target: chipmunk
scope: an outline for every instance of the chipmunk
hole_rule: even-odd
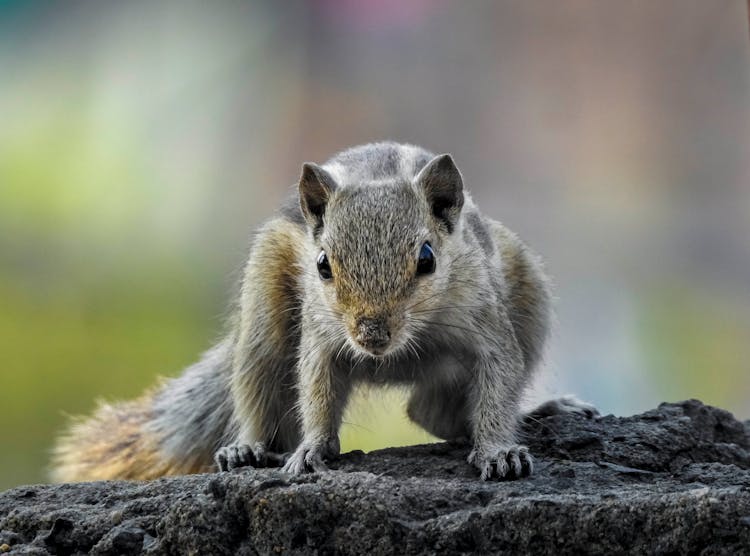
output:
[[[149,479],[165,475],[227,470],[243,466],[280,466],[289,474],[326,471],[326,460],[340,453],[338,433],[352,387],[362,383],[407,385],[412,389],[406,410],[410,419],[438,438],[471,441],[468,462],[475,466],[481,479],[522,477],[533,472],[532,456],[515,438],[521,397],[541,356],[550,325],[550,289],[539,258],[503,225],[481,214],[464,187],[461,174],[450,154],[435,155],[417,146],[385,142],[355,147],[340,153],[322,165],[304,163],[296,197],[258,231],[252,243],[237,304],[226,337],[181,375],[161,383],[137,401],[100,406],[92,418],[77,421],[57,445],[53,465],[54,480]],[[545,403],[536,413],[576,412],[592,415],[596,410],[570,397]]]

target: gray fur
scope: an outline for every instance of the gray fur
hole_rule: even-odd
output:
[[[304,215],[302,211],[298,197],[294,196],[286,199],[279,212],[281,216],[290,222],[303,227],[306,223]]]
[[[491,256],[493,251],[494,247],[488,228],[484,222],[482,217],[477,211],[470,211],[464,216],[468,225],[464,230],[465,238],[467,243],[471,242],[472,236],[477,240],[485,255]]]
[[[351,148],[336,155],[327,161],[324,167],[341,167],[345,173],[335,175],[341,186],[370,181],[378,181],[404,177],[402,173],[402,159],[408,159],[417,158],[422,151],[415,147],[414,154],[407,152],[406,146],[391,142],[381,142]]]

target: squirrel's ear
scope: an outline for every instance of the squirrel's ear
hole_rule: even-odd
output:
[[[329,199],[336,188],[336,184],[332,176],[325,170],[321,167],[313,163],[305,163],[302,167],[302,173],[299,184],[300,205],[303,213],[309,224],[315,229],[321,227],[323,223],[322,219]]]
[[[416,184],[422,189],[431,208],[433,216],[445,225],[449,233],[451,233],[459,216],[464,201],[462,176],[450,154],[441,154],[432,159],[419,173],[415,179]]]

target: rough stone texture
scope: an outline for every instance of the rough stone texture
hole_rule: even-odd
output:
[[[253,470],[172,478],[145,483],[109,482],[21,487],[0,494],[0,549],[13,554],[270,554],[274,553],[307,554],[525,553],[544,554],[750,554],[750,424],[737,421],[728,412],[693,401],[664,405],[643,414],[624,418],[606,416],[588,420],[579,416],[556,416],[525,424],[524,432],[537,464],[535,475],[525,480],[481,483],[465,460],[468,448],[441,444],[388,449],[370,453],[352,452],[332,463],[333,472],[293,478],[274,470]]]

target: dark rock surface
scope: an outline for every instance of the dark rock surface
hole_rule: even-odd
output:
[[[310,554],[524,553],[547,554],[750,554],[750,440],[746,426],[726,412],[693,400],[660,407],[637,416],[587,419],[571,415],[550,417],[525,424],[524,434],[536,461],[536,474],[525,480],[481,483],[465,460],[468,448],[441,444],[388,449],[366,454],[351,452],[330,465],[335,471],[293,478],[274,470],[253,470],[172,478],[145,483],[111,482],[21,487],[0,494],[0,550],[15,554]]]

